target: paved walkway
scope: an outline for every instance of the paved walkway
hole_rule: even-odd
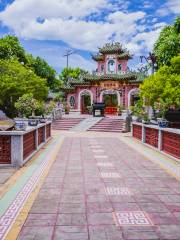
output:
[[[21,212],[20,220],[16,221],[16,225],[9,225],[10,234],[6,235],[6,239],[16,239],[15,235],[19,232],[17,239],[22,240],[45,240],[54,239],[61,240],[180,240],[180,185],[179,181],[169,174],[157,164],[151,161],[145,157],[138,151],[129,146],[126,142],[128,138],[124,137],[126,140],[121,141],[118,134],[98,134],[98,138],[95,134],[85,133],[81,134],[75,133],[66,133],[64,137],[58,133],[49,147],[33,163],[27,166],[33,170],[36,177],[41,173],[40,168],[46,169],[46,173],[42,179],[41,184],[37,190],[33,189],[34,194],[34,198],[29,201],[25,210]],[[27,180],[30,175],[30,171],[24,173]],[[37,179],[30,182],[34,184],[41,179]],[[59,140],[61,137],[63,142],[61,146]],[[1,231],[1,223],[2,218],[0,218],[0,229]],[[10,221],[12,217],[7,218],[5,219]],[[14,189],[10,188],[9,192]],[[23,186],[27,186],[28,182]]]

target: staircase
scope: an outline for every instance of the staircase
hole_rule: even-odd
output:
[[[74,117],[72,118],[64,118],[54,121],[52,125],[52,129],[55,130],[69,130],[80,123],[80,122],[84,120],[86,118]]]
[[[98,122],[87,131],[91,131],[106,132],[123,132],[125,129],[125,121],[123,119],[117,118],[106,117],[104,118]]]

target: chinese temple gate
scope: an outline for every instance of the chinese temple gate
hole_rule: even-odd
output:
[[[128,67],[128,60],[132,58],[132,55],[125,49],[124,49],[120,43],[115,43],[111,44],[107,44],[101,48],[99,48],[99,52],[95,55],[92,55],[92,59],[97,62],[97,70],[90,74],[84,75],[78,80],[70,80],[67,85],[62,88],[67,93],[67,99],[68,103],[72,109],[76,110],[82,113],[87,113],[90,106],[95,102],[105,102],[106,106],[105,113],[110,114],[116,114],[118,106],[123,106],[126,110],[130,106],[134,104],[137,99],[139,84],[143,81],[144,77],[142,73],[130,71]]]

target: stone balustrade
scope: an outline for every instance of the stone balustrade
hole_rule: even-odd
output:
[[[170,128],[160,128],[159,126],[155,125],[144,124],[135,122],[133,122],[132,125],[132,136],[135,138],[139,139],[143,143],[155,148],[156,149],[177,159],[180,159],[180,129]]]
[[[27,127],[26,131],[0,131],[0,166],[8,166],[10,165],[19,167],[23,165],[51,138],[51,122],[47,122],[45,123],[39,124],[35,127]]]

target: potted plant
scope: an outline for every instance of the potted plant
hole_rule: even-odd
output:
[[[165,118],[165,115],[169,108],[169,103],[164,101],[165,100],[159,99],[159,101],[154,104],[154,108],[156,111],[157,120],[159,127],[168,127],[168,122]]]
[[[28,125],[33,126],[37,126],[39,120],[35,119],[35,112],[37,108],[38,110],[39,102],[35,99],[33,98],[33,94],[31,93],[27,93],[29,94],[25,94],[16,101],[15,106],[19,113],[22,117],[28,117],[29,119],[28,121]]]
[[[87,108],[88,114],[92,114],[92,106],[87,106]]]
[[[144,113],[144,108],[141,101],[138,101],[134,106],[130,106],[130,110],[132,115],[132,120],[137,121],[139,121],[139,123],[142,119],[142,117]]]
[[[118,117],[119,116],[123,115],[122,114],[122,110],[124,109],[123,105],[118,105],[117,108]]]
[[[150,120],[148,116],[147,112],[144,112],[142,116],[142,123],[147,124],[149,124]]]

